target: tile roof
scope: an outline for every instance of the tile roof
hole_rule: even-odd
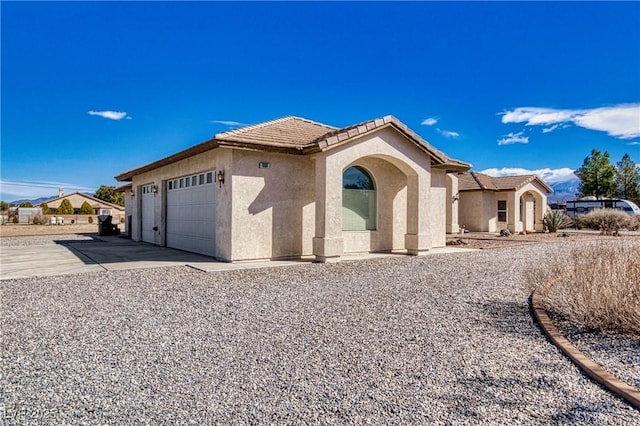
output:
[[[327,134],[336,130],[337,128],[298,117],[290,116],[274,120],[244,127],[215,135],[214,139],[220,142],[234,142],[238,143],[262,146],[287,147],[292,147],[301,149],[309,146],[315,140]]]
[[[433,167],[462,173],[470,168],[469,164],[450,158],[442,152],[438,150],[394,117],[389,115],[384,117],[356,124],[342,128],[338,128],[298,117],[290,116],[240,128],[217,134],[212,139],[157,161],[123,173],[115,177],[117,181],[130,181],[133,176],[152,170],[221,146],[239,147],[251,149],[271,151],[293,154],[306,154],[322,151],[330,147],[364,135],[381,128],[391,126],[433,158]]]
[[[517,190],[523,187],[527,184],[533,181],[537,181],[549,193],[554,192],[541,178],[536,175],[524,175],[497,177],[493,177],[488,175],[476,172],[469,172],[458,175],[458,183],[459,191],[482,190],[492,191],[513,190]]]

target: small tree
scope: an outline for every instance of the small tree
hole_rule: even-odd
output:
[[[80,214],[82,214],[91,215],[95,213],[93,208],[91,206],[87,201],[84,201],[80,209]]]
[[[31,202],[29,201],[24,201],[26,202],[22,202],[19,206],[20,207],[28,208],[32,208],[33,206]]]
[[[5,211],[8,210],[9,206],[9,204],[8,203],[4,201],[0,201],[0,209],[1,211]]]
[[[74,210],[69,200],[65,198],[61,203],[58,209],[57,210],[57,214],[66,215],[64,214],[69,215],[74,213]]]
[[[616,188],[614,180],[616,170],[614,166],[610,164],[609,152],[601,153],[598,149],[593,149],[590,157],[585,157],[583,165],[574,173],[580,178],[581,182],[578,189],[583,196],[591,195],[596,197],[596,199],[600,199],[604,197],[612,197],[616,195]]]
[[[114,186],[101,185],[98,189],[95,194],[95,198],[114,204],[121,206],[124,206],[124,194],[116,191]]]
[[[629,155],[625,153],[620,162],[617,163],[615,179],[619,197],[636,202],[640,201],[640,167],[634,163]]]
[[[40,206],[44,215],[50,214],[51,213],[51,209],[49,207],[46,203],[42,203]]]

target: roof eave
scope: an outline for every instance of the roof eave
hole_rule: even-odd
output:
[[[193,156],[216,148],[219,146],[218,141],[211,139],[167,157],[161,159],[128,171],[115,176],[116,181],[131,181],[134,176],[142,174]]]

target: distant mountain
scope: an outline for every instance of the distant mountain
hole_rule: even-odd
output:
[[[555,191],[547,196],[548,202],[554,202],[572,200],[576,198],[578,191],[578,187],[580,183],[579,179],[573,179],[568,181],[552,183],[549,183],[549,186]]]

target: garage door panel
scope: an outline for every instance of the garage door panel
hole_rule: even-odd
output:
[[[167,195],[167,246],[193,252],[215,256],[215,202],[216,188],[214,184],[204,184],[200,186],[199,182],[196,186],[192,186],[168,190]]]
[[[141,195],[141,240],[145,242],[155,243],[155,232],[153,228],[155,225],[155,199],[151,184],[147,184],[142,186],[140,191],[137,192]]]

